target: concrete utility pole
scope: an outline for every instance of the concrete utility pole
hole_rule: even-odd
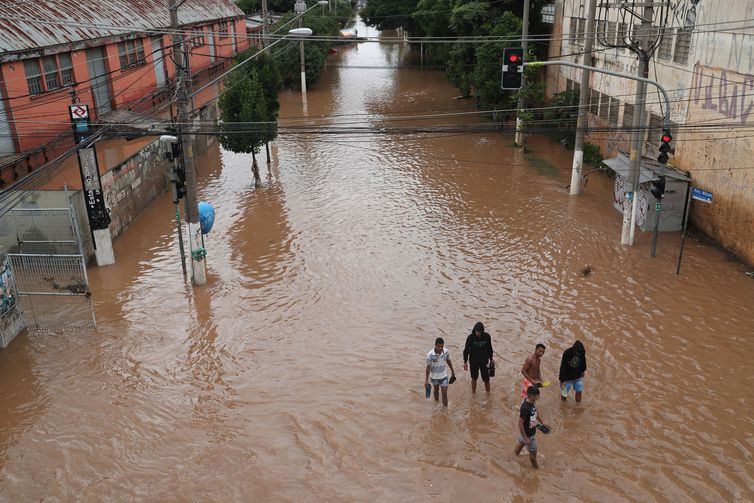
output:
[[[262,48],[266,47],[266,39],[268,28],[268,15],[267,0],[261,0],[262,12]]]
[[[187,86],[189,57],[187,53],[184,57],[184,35],[178,32],[178,8],[183,1],[174,0],[169,8],[171,27],[174,31],[173,40],[174,61],[176,67],[178,116],[177,133],[181,143],[185,170],[186,184],[186,218],[188,222],[189,245],[191,252],[191,258],[192,280],[195,285],[202,285],[206,283],[206,251],[203,246],[203,242],[199,220],[199,215],[197,197],[197,183],[193,149],[193,135],[183,133],[183,128],[188,127],[190,104]]]
[[[646,100],[646,83],[639,81],[637,85],[633,121],[633,133],[630,152],[631,169],[630,173],[631,179],[632,201],[624,200],[624,211],[621,238],[621,244],[630,246],[634,245],[636,219],[638,204],[637,192],[639,188],[643,140],[643,131]],[[645,0],[642,16],[642,22],[639,27],[640,32],[640,47],[633,48],[639,59],[638,76],[648,79],[653,27],[652,23],[654,12],[654,0]]]
[[[529,29],[530,0],[524,0],[523,22],[522,33],[522,47],[525,61],[527,57]],[[516,124],[515,144],[520,147],[524,145],[524,136],[521,131],[523,127],[523,121],[517,115]],[[519,113],[525,108],[525,100],[522,94],[520,94],[517,107]],[[521,88],[523,89],[526,83],[525,72],[522,76]]]
[[[582,182],[583,152],[584,141],[586,130],[588,124],[587,111],[589,100],[589,83],[591,72],[587,69],[582,70],[581,78],[578,113],[577,126],[572,167],[572,172],[570,188],[570,195],[576,195],[580,194]],[[591,67],[591,61],[586,62],[587,58],[591,59],[591,54],[596,33],[595,26],[597,0],[590,0],[588,9],[584,51],[585,64]]]
[[[300,64],[301,83],[302,99],[306,104],[306,95],[307,91],[306,84],[306,69],[305,65],[304,42],[302,37],[299,42]],[[300,15],[299,20],[299,29],[303,28],[303,13],[307,11],[305,2],[302,0],[297,0],[294,6],[294,11]]]

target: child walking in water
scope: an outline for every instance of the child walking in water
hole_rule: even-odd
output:
[[[538,415],[538,411],[535,404],[540,395],[540,389],[535,385],[528,388],[525,400],[521,403],[518,424],[518,429],[520,433],[514,452],[517,456],[525,446],[528,450],[530,461],[534,468],[538,468],[537,455],[537,445],[535,436],[538,423],[542,425],[545,432],[549,431],[549,426],[545,425],[541,415]]]

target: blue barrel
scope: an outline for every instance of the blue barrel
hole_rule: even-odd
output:
[[[204,202],[198,202],[199,217],[202,235],[207,235],[211,230],[213,226],[215,218],[215,211],[212,205],[208,203]]]

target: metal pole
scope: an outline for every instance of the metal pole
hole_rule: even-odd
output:
[[[660,216],[662,209],[662,205],[661,201],[657,201],[655,208],[655,220],[654,224],[653,235],[651,243],[651,257],[655,257],[659,231]]]
[[[676,275],[680,274],[681,263],[683,255],[689,215],[690,211],[691,201],[691,194],[692,194],[690,181],[687,185],[687,189],[686,202],[684,210],[684,220],[681,239],[680,250],[677,262]]]
[[[583,151],[584,139],[588,122],[587,115],[587,111],[589,99],[589,89],[590,71],[583,68],[581,78],[577,126],[572,167],[570,190],[570,195],[578,195],[581,189],[582,181]],[[590,58],[596,33],[595,26],[597,0],[590,0],[587,16],[586,35],[584,50],[585,59]]]
[[[304,42],[302,37],[299,42],[300,61],[301,83],[302,94],[302,98],[306,103],[306,95],[307,91],[306,84],[306,69],[305,65]],[[299,20],[299,28],[303,28],[303,16]]]
[[[262,45],[263,49],[266,45],[266,41],[268,22],[268,13],[267,0],[261,0],[262,12]]]
[[[189,58],[184,56],[183,45],[185,41],[183,35],[178,32],[178,17],[177,10],[180,0],[174,0],[173,4],[169,7],[171,27],[174,31],[173,42],[174,59],[176,68],[178,121],[177,133],[181,142],[186,181],[186,217],[188,222],[189,244],[191,252],[192,280],[195,285],[202,285],[206,283],[206,252],[202,245],[197,198],[197,181],[193,150],[193,135],[182,133],[189,120],[189,99],[187,86]]]
[[[529,22],[530,0],[524,0],[523,22],[522,33],[522,47],[525,61],[527,56],[529,28]],[[516,124],[515,144],[518,146],[523,146],[524,142],[522,130],[523,126],[523,121],[517,115]],[[519,97],[517,107],[519,112],[523,110],[525,106],[525,100],[522,91],[519,91]],[[522,79],[521,88],[525,88],[525,73],[522,73]]]
[[[181,260],[183,274],[186,275],[187,271],[184,244],[182,230],[177,183],[178,185],[178,177],[176,171],[176,163],[181,161],[178,159],[174,159],[173,168],[170,175],[173,199],[173,202],[175,206],[176,225],[179,239],[179,248]]]
[[[633,199],[630,205],[624,202],[624,214],[621,244],[630,246],[634,244],[635,238],[636,216],[638,212],[638,200],[637,193],[639,189],[643,141],[643,131],[646,102],[646,84],[640,81],[637,85],[633,123],[634,128],[631,148],[630,152],[631,168],[630,174],[631,178],[631,189],[633,193]],[[653,15],[654,7],[653,0],[646,0],[643,11],[642,22],[639,28],[641,32],[641,47],[636,51],[639,58],[638,75],[644,78],[648,78]],[[629,218],[626,218],[626,211],[629,207]]]

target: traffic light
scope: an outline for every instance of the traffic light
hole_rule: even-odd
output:
[[[501,88],[508,90],[517,90],[521,88],[522,84],[524,61],[524,54],[522,48],[505,48],[503,57],[502,78]]]
[[[659,148],[660,154],[657,159],[659,163],[665,164],[668,160],[668,154],[670,150],[670,142],[672,141],[672,137],[668,128],[663,128],[663,133],[661,137],[661,143]]]
[[[187,194],[186,183],[186,178],[185,167],[182,159],[175,165],[175,172],[176,178],[175,182],[176,188],[176,195],[179,200],[183,198]]]
[[[651,190],[652,195],[658,200],[664,199],[665,188],[666,182],[665,176],[659,176],[658,179],[651,182],[653,186]]]

